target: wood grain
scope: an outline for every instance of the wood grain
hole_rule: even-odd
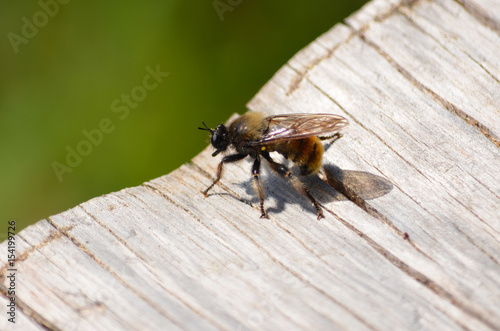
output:
[[[212,148],[205,149],[189,163],[171,173],[138,186],[98,197],[29,227],[17,235],[18,271],[18,323],[14,329],[5,318],[0,319],[0,329],[38,330],[46,328],[56,330],[231,329],[322,329],[500,330],[500,61],[500,38],[498,2],[476,0],[396,1],[374,0],[310,44],[285,64],[248,104],[248,108],[270,114],[293,113],[335,113],[350,119],[343,138],[327,147],[322,174],[303,179],[324,208],[326,218],[317,222],[314,208],[285,181],[265,170],[263,175],[269,219],[259,219],[258,199],[252,189],[250,160],[226,166],[222,180],[205,199],[200,192],[212,182],[219,159],[211,157]],[[2,254],[1,303],[7,303],[6,256]]]

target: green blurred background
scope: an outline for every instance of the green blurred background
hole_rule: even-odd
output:
[[[137,185],[170,172],[189,160],[206,146],[206,134],[196,129],[202,120],[213,126],[227,119],[230,114],[245,111],[245,105],[286,61],[321,34],[362,6],[365,1],[280,1],[276,0],[162,1],[125,2],[121,1],[70,1],[62,5],[55,0],[1,3],[0,24],[3,37],[0,47],[1,60],[0,93],[0,175],[1,183],[0,208],[3,227],[0,231],[0,241],[6,238],[7,220],[16,219],[18,232],[27,225],[72,207],[93,197]],[[102,141],[69,172],[62,173],[59,180],[53,167],[54,161],[65,165],[69,147],[75,150],[83,140],[88,140],[82,132],[98,128],[102,118],[109,118],[114,126],[114,131],[103,135]],[[112,103],[143,83],[147,66],[154,68],[170,74],[140,102],[123,120],[111,108]],[[28,28],[31,23],[39,24],[38,32]]]

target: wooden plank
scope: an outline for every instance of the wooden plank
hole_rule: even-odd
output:
[[[318,222],[308,201],[294,191],[290,184],[265,170],[262,176],[270,219],[259,219],[258,201],[252,189],[250,160],[226,167],[222,180],[206,199],[200,192],[211,183],[220,157],[212,158],[210,147],[174,172],[135,187],[98,197],[30,227],[17,235],[18,319],[29,329],[209,329],[401,329],[492,330],[500,328],[500,154],[498,142],[500,71],[495,55],[500,53],[499,33],[492,28],[494,14],[484,21],[469,7],[479,8],[485,4],[477,0],[459,4],[449,0],[401,2],[375,0],[316,40],[289,61],[248,104],[249,109],[271,114],[300,112],[340,114],[351,121],[342,138],[326,149],[322,174],[303,179],[324,208],[326,218]],[[6,303],[6,255],[1,255],[1,302]],[[2,319],[1,330],[12,326]],[[6,251],[6,243],[1,243],[0,250]]]
[[[458,0],[456,1],[465,7],[468,12],[472,15],[480,22],[484,25],[489,27],[494,30],[500,33],[500,3],[495,0]]]
[[[403,73],[406,78],[437,99],[447,108],[477,127],[500,147],[500,122],[498,114],[498,63],[492,54],[498,55],[500,36],[487,28],[479,26],[476,21],[474,25],[463,23],[472,21],[473,17],[462,8],[448,0],[431,2],[418,2],[410,8],[398,10],[397,12],[409,12],[420,13],[431,17],[414,21],[405,15],[388,15],[383,21],[370,23],[370,28],[362,32],[362,39],[374,48]],[[346,21],[355,29],[362,31],[366,23],[365,18],[354,15]],[[480,51],[487,45],[492,49],[480,54],[474,49],[480,45]],[[436,23],[429,23],[433,15],[440,17]],[[469,46],[461,44],[456,40],[470,42]],[[453,22],[441,24],[437,23],[447,19]],[[423,49],[433,51],[422,54]],[[417,18],[419,14],[413,14],[412,17]],[[490,52],[491,57],[484,56]]]
[[[20,330],[32,331],[38,331],[47,330],[40,324],[39,324],[34,320],[27,316],[21,311],[17,311],[15,317],[16,324],[14,324],[8,320],[11,316],[7,314],[0,319],[0,330],[10,330],[14,327]],[[3,296],[0,296],[0,305],[5,308],[11,302]]]

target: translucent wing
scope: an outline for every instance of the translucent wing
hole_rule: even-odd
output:
[[[289,114],[285,115],[281,115],[269,116],[264,119],[265,125],[264,136],[259,142],[259,144],[265,144],[276,143],[290,140],[301,139],[314,136],[325,137],[333,135],[342,128],[349,124],[348,120],[342,116],[330,114]]]

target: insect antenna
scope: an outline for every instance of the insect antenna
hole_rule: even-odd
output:
[[[213,134],[214,130],[210,128],[202,121],[202,123],[204,126],[204,128],[200,127],[198,127],[198,129],[208,131],[212,134]]]

